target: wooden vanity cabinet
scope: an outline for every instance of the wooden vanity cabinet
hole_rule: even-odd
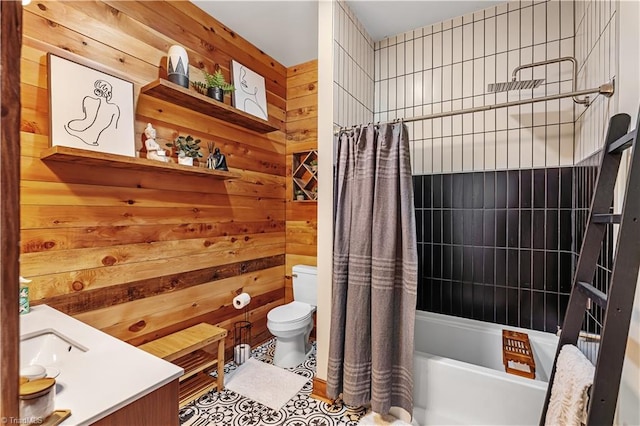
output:
[[[171,382],[109,415],[92,424],[102,426],[120,426],[124,425],[147,426],[179,426],[179,420],[178,395],[179,383],[178,378]],[[96,389],[96,397],[99,397],[99,389]],[[73,421],[72,416],[68,420]],[[126,386],[126,382],[121,385]]]

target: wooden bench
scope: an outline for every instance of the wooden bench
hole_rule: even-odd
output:
[[[219,393],[224,389],[224,362],[226,329],[214,326],[207,323],[201,323],[141,345],[139,348],[145,351],[184,368],[184,374],[180,377],[179,402],[180,408],[216,387]],[[217,380],[209,375],[214,365],[217,365]],[[217,356],[216,358],[213,346],[217,346]]]

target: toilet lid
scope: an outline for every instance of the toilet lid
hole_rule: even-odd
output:
[[[291,303],[274,308],[267,315],[268,320],[275,322],[283,323],[301,320],[309,316],[312,312],[311,306],[305,303],[293,301]]]

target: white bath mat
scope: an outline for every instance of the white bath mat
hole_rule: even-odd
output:
[[[297,394],[309,379],[305,377],[291,372],[282,368],[272,365],[250,358],[238,368],[225,384],[225,387],[239,394],[262,404],[276,411],[280,410],[287,402]]]

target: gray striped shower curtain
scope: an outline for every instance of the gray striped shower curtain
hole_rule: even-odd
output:
[[[374,412],[386,415],[392,405],[412,413],[414,328],[417,280],[417,242],[407,126],[400,122],[376,126],[371,124],[339,135],[336,141],[334,212],[333,285],[327,392],[327,397],[336,398],[342,393],[342,399],[347,405],[358,406],[370,404]]]

